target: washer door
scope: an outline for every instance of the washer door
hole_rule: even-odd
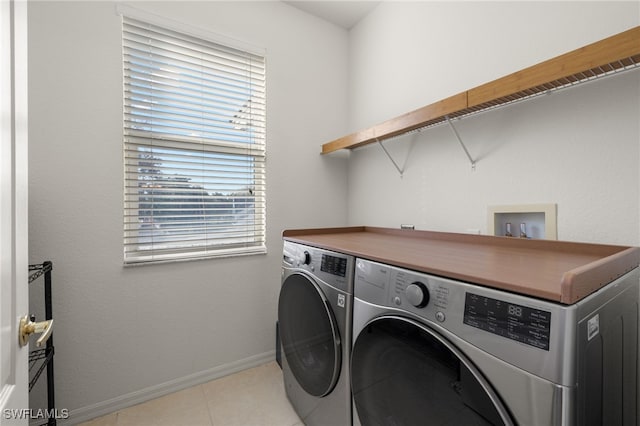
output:
[[[396,426],[435,425],[498,425],[513,424],[506,410],[487,382],[459,350],[436,333],[420,323],[400,317],[388,316],[371,321],[360,333],[353,347],[351,368],[353,396],[358,417],[362,425],[392,425]]]
[[[311,395],[321,397],[330,393],[338,381],[341,365],[341,342],[336,321],[329,303],[319,287],[311,280],[302,274],[293,274],[284,279],[279,298],[278,316],[283,352],[290,369],[298,382],[305,391]]]

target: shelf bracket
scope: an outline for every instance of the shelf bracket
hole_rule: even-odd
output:
[[[453,124],[448,115],[446,116],[445,116],[448,123],[453,132],[465,153],[471,165],[473,171],[474,169],[475,171],[476,162],[471,156],[469,152],[464,143],[460,137],[456,129]]]
[[[402,179],[403,175],[404,170],[400,168],[396,162],[388,151],[384,146],[381,140],[377,138],[374,140],[376,140],[386,155],[393,164],[396,169],[399,173]]]

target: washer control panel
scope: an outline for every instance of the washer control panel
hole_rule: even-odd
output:
[[[465,299],[464,317],[463,322],[473,327],[548,351],[549,347],[551,318],[550,312],[500,300],[476,294],[467,291]]]
[[[502,291],[442,277],[361,259],[357,259],[354,292],[356,298],[372,304],[388,307],[400,312],[411,313],[455,334],[480,345],[497,346],[492,341],[497,339],[507,345],[514,344],[549,352],[554,344],[553,321],[558,321],[557,314],[558,308],[549,303]],[[483,338],[483,333],[494,335],[494,339]]]
[[[421,316],[433,319],[440,323],[444,323],[447,318],[446,312],[450,304],[450,295],[451,293],[449,284],[438,277],[415,273],[416,272],[390,267],[389,271],[390,291],[388,302],[390,302],[391,306],[413,312]]]

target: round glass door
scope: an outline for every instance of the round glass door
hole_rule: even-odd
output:
[[[326,299],[319,288],[308,278],[300,274],[292,274],[283,281],[279,298],[278,319],[284,356],[291,370],[297,381],[306,392],[314,396],[321,397],[331,392],[338,379],[341,366],[341,343],[338,330],[334,316]]]
[[[507,413],[498,398],[477,370],[454,347],[428,328],[414,321],[398,317],[385,317],[373,321],[362,330],[356,340],[352,354],[352,390],[356,408],[361,424],[369,426],[378,425],[412,426],[417,425],[499,425],[512,424]]]

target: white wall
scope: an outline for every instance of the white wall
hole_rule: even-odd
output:
[[[121,24],[112,2],[29,2],[30,206],[30,261],[37,264],[48,258],[54,262],[55,374],[58,407],[70,409],[76,422],[194,382],[273,359],[282,248],[281,233],[284,228],[346,225],[346,160],[338,156],[327,160],[319,155],[321,143],[346,133],[348,33],[279,2],[165,2],[133,4],[139,8],[266,49],[268,81],[267,255],[124,268],[122,234],[123,213]],[[34,404],[42,403],[44,376],[34,392]],[[37,312],[43,302],[34,289],[31,308]]]
[[[440,127],[386,144],[406,170],[402,180],[378,146],[369,146],[353,151],[346,162],[344,152],[319,157],[321,144],[572,49],[639,24],[639,3],[576,3],[384,2],[349,33],[279,2],[139,2],[137,7],[267,49],[268,71],[268,255],[129,268],[122,267],[122,121],[120,24],[113,2],[48,2],[29,3],[30,157],[30,261],[53,260],[57,406],[70,409],[78,421],[203,379],[273,358],[277,295],[280,282],[281,231],[286,228],[357,224],[391,226],[413,222],[418,228],[450,231],[485,230],[487,204],[558,202],[559,238],[571,240],[639,244],[640,78],[638,71],[457,122],[457,127],[479,165],[473,172],[449,128]],[[32,309],[37,313],[42,302],[34,291]],[[41,399],[43,379],[34,394]]]
[[[558,239],[636,245],[640,243],[640,128],[640,71],[635,71],[454,122],[477,165],[474,172],[449,126],[441,126],[385,142],[397,162],[406,169],[402,179],[379,146],[372,145],[353,150],[349,162],[349,223],[395,227],[403,223],[415,224],[415,228],[459,232],[475,229],[487,232],[487,205],[558,203]],[[634,2],[384,2],[350,33],[350,131],[364,128],[640,24],[640,3]]]

